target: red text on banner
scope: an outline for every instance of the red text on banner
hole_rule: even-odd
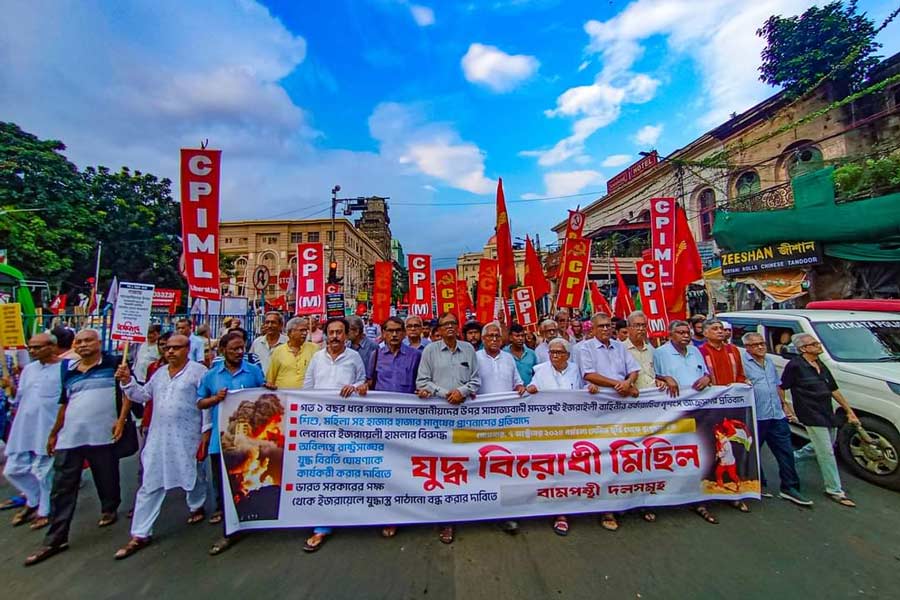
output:
[[[218,253],[219,249],[219,190],[221,155],[220,150],[182,149],[180,177],[182,233],[185,269],[189,293],[192,297],[219,300],[221,296]]]

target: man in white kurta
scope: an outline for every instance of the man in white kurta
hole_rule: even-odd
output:
[[[512,355],[502,351],[502,334],[499,322],[494,321],[484,326],[482,332],[483,348],[476,352],[480,381],[479,394],[517,391],[522,396],[525,392],[525,387]]]
[[[115,375],[123,385],[123,392],[134,402],[144,403],[153,399],[153,415],[141,458],[144,474],[142,484],[137,493],[131,529],[132,541],[116,553],[116,558],[126,558],[150,542],[153,526],[159,515],[167,489],[182,488],[188,493],[186,499],[191,515],[190,523],[202,521],[207,487],[197,484],[197,453],[201,437],[202,412],[197,406],[197,390],[207,369],[202,364],[187,359],[191,341],[184,335],[172,335],[164,347],[169,363],[156,372],[144,386],[137,384],[126,367],[120,368]]]
[[[16,412],[6,448],[7,460],[3,472],[7,480],[26,497],[26,505],[13,519],[13,525],[20,525],[34,518],[31,528],[38,529],[47,525],[50,508],[53,458],[47,454],[47,439],[56,419],[61,391],[61,370],[56,337],[49,334],[43,333],[32,336],[28,342],[28,351],[32,360],[21,372],[15,398]]]

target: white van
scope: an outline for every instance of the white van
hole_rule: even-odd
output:
[[[715,316],[732,324],[734,345],[742,346],[741,337],[746,332],[759,332],[765,337],[768,350],[780,372],[796,351],[790,343],[790,336],[796,333],[809,333],[822,343],[824,351],[820,358],[828,366],[841,390],[867,430],[879,443],[880,449],[862,442],[855,428],[845,425],[838,433],[837,450],[840,457],[858,477],[884,487],[900,490],[900,359],[900,315],[886,312],[819,310],[762,310],[720,313]],[[795,428],[796,433],[803,434],[802,428]]]

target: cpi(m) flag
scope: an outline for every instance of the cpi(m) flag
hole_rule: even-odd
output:
[[[392,281],[392,263],[389,261],[376,261],[374,269],[374,278],[371,321],[380,325],[390,316]]]
[[[496,204],[496,231],[495,236],[497,247],[497,258],[499,263],[500,277],[502,283],[501,290],[501,296],[506,297],[511,287],[517,286],[517,278],[511,238],[510,226],[502,184],[502,177],[498,181]]]
[[[590,296],[592,307],[594,312],[601,312],[607,314],[608,316],[612,316],[613,312],[604,295],[600,291],[596,282],[592,281],[589,284]]]
[[[453,313],[458,316],[457,279],[456,268],[450,269],[441,269],[435,271],[436,290],[436,296],[438,313],[438,317],[447,312]]]
[[[433,319],[432,297],[431,260],[431,255],[408,254],[409,290],[408,294],[409,314],[418,316],[425,320]]]
[[[524,286],[532,288],[535,301],[550,293],[550,285],[546,277],[539,258],[529,237],[526,236],[525,272],[524,275]]]
[[[295,314],[302,315],[325,314],[325,275],[324,248],[321,242],[299,243],[297,247],[298,267],[298,272],[296,293]]]
[[[182,149],[180,177],[182,233],[185,269],[189,293],[192,297],[219,300],[221,296],[219,266],[219,191],[221,151],[204,149]]]
[[[675,199],[670,197],[652,198],[650,202],[651,228],[651,258],[659,263],[658,274],[663,286],[670,288],[673,284],[674,250],[675,240]]]
[[[664,293],[660,276],[661,267],[659,261],[648,261],[642,260],[636,262],[637,277],[642,310],[647,316],[648,337],[665,337],[668,333],[669,318],[667,314]]]
[[[558,308],[580,308],[590,268],[590,250],[591,240],[582,238],[580,239],[568,239],[564,241],[563,260],[560,270],[558,294],[556,304]]]
[[[628,315],[635,310],[634,308],[628,287],[625,283],[620,271],[618,263],[615,257],[613,259],[617,281],[617,294],[615,299],[614,312],[615,317],[623,319],[627,319]]]
[[[702,262],[684,210],[681,206],[676,205],[675,214],[675,238],[673,264],[673,286],[664,288],[668,315],[669,319],[686,319],[688,315],[688,308],[686,298],[686,291],[689,284],[703,278]]]
[[[486,324],[494,319],[495,309],[495,301],[497,294],[497,278],[498,260],[483,258],[480,260],[478,278],[476,320],[483,324]]]

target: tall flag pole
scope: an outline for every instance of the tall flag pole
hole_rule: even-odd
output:
[[[502,177],[498,181],[496,201],[496,230],[497,254],[501,283],[501,297],[505,298],[509,297],[509,290],[517,285],[517,281],[510,226],[502,184]]]

